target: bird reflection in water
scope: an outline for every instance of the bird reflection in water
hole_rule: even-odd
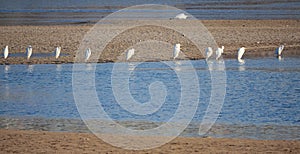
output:
[[[238,68],[239,71],[245,71],[246,69],[244,64],[240,64]]]
[[[56,70],[57,72],[61,72],[62,70],[62,65],[61,64],[57,64],[56,66]]]
[[[181,71],[182,69],[182,62],[180,61],[175,61],[175,63],[174,70],[177,71]]]
[[[27,66],[27,70],[29,73],[33,73],[34,67],[34,65],[29,65]]]
[[[9,72],[10,68],[10,66],[9,65],[5,65],[4,70],[5,74],[7,74]]]
[[[128,70],[130,71],[134,71],[136,66],[134,63],[130,63],[129,61],[128,66]]]

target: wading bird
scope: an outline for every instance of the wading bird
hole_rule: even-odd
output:
[[[209,48],[206,48],[206,60],[207,60],[212,56],[213,52],[212,48],[211,47],[207,47]]]
[[[8,48],[8,46],[6,46],[3,51],[4,53],[3,52],[4,56],[4,60],[5,59],[7,58],[9,53]]]
[[[56,47],[55,52],[55,58],[57,59],[60,55],[61,47]]]
[[[223,48],[218,48],[216,51],[216,60],[218,60],[221,56],[224,51],[224,46],[221,47]]]
[[[85,53],[85,61],[88,61],[89,57],[90,59],[91,54],[91,50],[92,49],[88,48]]]
[[[180,50],[180,46],[182,45],[178,44],[175,44],[173,54],[173,58],[174,60],[179,56]]]
[[[32,46],[30,44],[29,47],[26,48],[27,59],[29,60],[32,54]]]
[[[276,47],[275,53],[277,56],[281,56],[282,52],[284,48],[284,45],[280,45],[277,49]]]
[[[242,47],[238,50],[238,55],[237,59],[240,63],[244,64],[245,62],[242,58],[243,55],[245,51],[245,49],[246,48]]]
[[[134,54],[135,49],[131,49],[127,51],[126,56],[126,61],[128,61]]]
[[[187,19],[188,16],[183,13],[181,13],[177,15],[176,14],[175,19]]]

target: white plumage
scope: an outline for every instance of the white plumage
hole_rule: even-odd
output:
[[[173,59],[175,59],[179,56],[180,50],[180,44],[175,44],[173,54]]]
[[[206,60],[207,60],[212,56],[213,52],[212,48],[211,47],[207,47],[209,48],[206,48]]]
[[[32,46],[30,44],[29,47],[26,48],[27,59],[31,59],[30,58],[32,54]]]
[[[8,46],[5,47],[3,53],[4,51],[4,59],[6,59],[7,58],[9,53],[8,48]]]
[[[91,50],[92,49],[88,48],[85,53],[85,61],[88,61],[89,57],[90,59],[91,54]]]
[[[127,51],[126,56],[126,61],[127,61],[134,55],[134,51],[136,50],[133,49],[131,49]]]
[[[218,48],[216,51],[216,60],[218,60],[221,56],[224,51],[224,46],[221,47],[223,48]]]
[[[62,47],[56,47],[55,52],[55,57],[56,59],[60,56],[61,48]]]
[[[245,52],[245,48],[243,47],[241,47],[238,51],[238,55],[237,59],[240,63],[244,63],[244,59],[243,61],[242,57]]]
[[[281,56],[277,56],[277,57],[279,61],[283,60]]]
[[[276,47],[275,53],[277,56],[281,56],[282,52],[284,48],[284,45],[280,45],[277,49]]]
[[[177,15],[176,14],[175,19],[187,19],[188,16],[183,13],[181,13]]]

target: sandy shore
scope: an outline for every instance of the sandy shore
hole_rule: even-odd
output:
[[[162,147],[150,150],[140,151],[130,151],[114,147],[100,140],[92,134],[84,133],[51,132],[43,131],[30,131],[10,130],[0,129],[0,152],[3,153],[126,153],[188,153],[230,153],[235,152],[256,153],[260,152],[265,153],[300,153],[300,141],[283,141],[234,139],[194,138],[189,138],[179,137]],[[275,48],[281,44],[285,45],[284,56],[300,55],[300,20],[207,20],[201,22],[205,25],[219,45],[224,45],[225,49],[224,58],[231,58],[235,57],[237,49],[242,46],[248,48],[244,58],[248,58],[261,56],[266,57],[273,56]],[[85,34],[94,26],[92,25],[54,25],[48,26],[44,25],[42,26],[1,26],[0,41],[1,48],[8,44],[10,53],[21,55],[25,54],[25,49],[29,44],[33,46],[34,53],[46,53],[50,54],[56,46],[62,46],[62,53],[67,55],[56,59],[53,57],[34,57],[28,61],[24,56],[10,57],[6,60],[0,55],[0,64],[30,64],[73,63],[75,55]],[[187,58],[192,59],[200,59],[204,57],[193,45],[182,36],[172,31],[167,31],[163,28],[147,26],[134,29],[141,34],[149,33],[154,35],[158,33],[163,34],[168,37],[163,37],[158,40],[172,43],[181,42],[183,51],[188,50]],[[142,40],[138,37],[131,38],[127,33],[113,40],[106,48],[108,53],[96,60],[99,62],[112,62],[117,61],[117,57],[129,46]]]
[[[236,56],[236,52],[239,47],[243,46],[247,48],[245,55],[245,58],[261,56],[273,56],[275,48],[281,44],[285,44],[284,56],[295,55],[300,55],[300,20],[206,20],[201,21],[213,36],[219,46],[224,45],[225,47],[224,58],[232,58]],[[62,47],[62,53],[67,54],[67,56],[63,56],[56,60],[53,56],[43,57],[34,57],[26,61],[25,56],[11,56],[5,61],[1,53],[0,64],[26,64],[30,63],[34,64],[45,63],[70,63],[74,62],[74,57],[85,35],[94,25],[56,25],[44,26],[0,26],[1,31],[0,36],[0,44],[3,49],[5,45],[8,45],[10,53],[19,53],[19,55],[23,55],[27,46],[32,45],[34,53],[52,53],[57,45]],[[193,45],[182,36],[173,31],[167,31],[163,28],[147,26],[149,27],[140,27],[131,32],[137,33],[153,35],[154,40],[157,34],[163,34],[163,38],[158,38],[159,41],[165,41],[172,44],[178,42],[182,43],[182,51],[188,51],[185,58],[194,59],[200,59],[204,57]],[[96,62],[110,62],[117,61],[117,57],[128,47],[141,40],[141,38],[133,37],[129,34],[114,39],[106,48],[108,54],[104,54]],[[172,58],[168,57],[165,60]]]
[[[260,140],[238,139],[227,139],[205,138],[189,138],[179,137],[168,143],[158,148],[152,149],[151,150],[135,151],[126,150],[114,147],[102,141],[92,134],[84,133],[47,132],[43,131],[26,131],[8,130],[0,129],[0,149],[1,153],[230,153],[234,152],[243,153],[300,153],[300,141],[280,141]]]

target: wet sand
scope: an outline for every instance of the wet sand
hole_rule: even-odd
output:
[[[0,64],[39,64],[43,63],[47,64],[56,63],[73,63],[77,51],[84,36],[93,26],[92,24],[84,25],[52,25],[48,26],[44,25],[24,26],[0,26],[1,31],[0,36],[0,44],[3,49],[5,45],[9,45],[9,50],[12,55],[7,59],[5,61],[1,53]],[[274,56],[275,48],[282,44],[286,45],[282,56],[287,56],[300,55],[300,20],[204,20],[202,22],[212,35],[219,46],[225,45],[223,58],[234,58],[238,48],[243,46],[247,48],[245,55],[245,58],[256,57],[267,57]],[[187,59],[200,59],[204,57],[199,50],[184,37],[173,31],[166,31],[164,28],[147,26],[135,29],[133,32],[139,32],[140,34],[151,33],[155,35],[159,33],[165,36],[161,41],[172,43],[180,42],[182,45],[182,51],[190,51],[186,53]],[[105,54],[95,61],[100,62],[113,62],[117,61],[117,57],[128,47],[134,43],[141,41],[139,37],[133,37],[130,35],[123,35],[113,40],[105,49],[106,54]],[[68,54],[57,59],[53,56],[45,57],[34,57],[34,53],[52,53],[57,45],[62,47],[62,54]],[[33,49],[33,57],[29,60],[25,59],[25,50],[28,45],[32,45]],[[12,56],[15,52],[24,56]],[[172,57],[166,57],[162,60],[170,60]],[[190,24],[196,24],[200,21],[196,21]],[[202,52],[205,50],[201,48]]]
[[[147,150],[138,151],[126,150],[112,146],[102,141],[92,134],[86,133],[76,133],[56,132],[34,131],[24,131],[8,130],[0,129],[0,149],[1,153],[230,153],[234,152],[241,153],[300,153],[300,141],[281,141],[240,139],[229,139],[207,138],[189,138],[179,137],[168,143],[158,148]]]

